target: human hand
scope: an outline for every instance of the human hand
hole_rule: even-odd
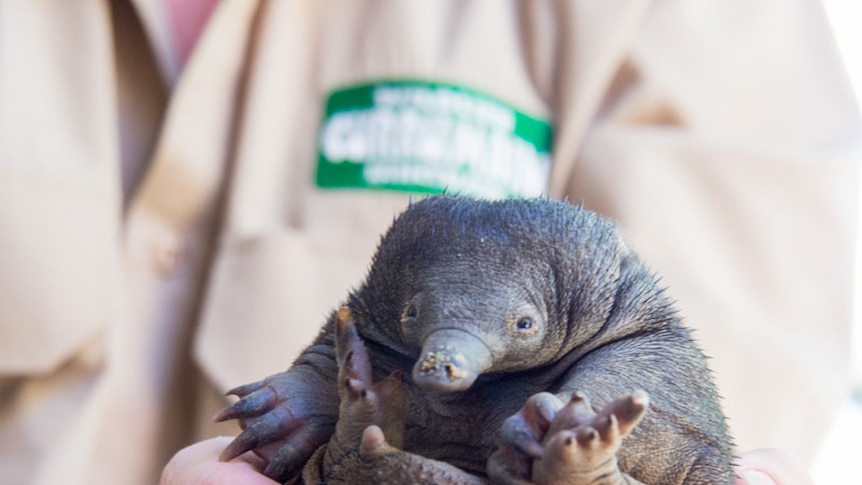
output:
[[[160,485],[279,485],[279,483],[268,478],[259,471],[264,463],[251,453],[246,453],[234,460],[226,462],[219,461],[219,455],[232,439],[231,437],[218,437],[195,443],[181,450],[173,456],[164,469],[160,481]]]
[[[740,454],[737,463],[736,472],[741,477],[736,480],[735,485],[813,485],[813,480],[810,475],[800,463],[784,452],[774,449],[759,449]]]

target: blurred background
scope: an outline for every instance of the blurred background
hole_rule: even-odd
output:
[[[831,485],[857,483],[862,477],[858,468],[858,462],[862,454],[862,203],[859,205],[860,222],[858,226],[857,289],[857,300],[853,342],[853,376],[855,383],[850,395],[836,414],[828,435],[812,467],[815,482],[820,485]],[[859,27],[859,23],[862,18],[862,2],[855,0],[823,0],[852,84],[856,93],[857,105],[862,97],[862,31]]]

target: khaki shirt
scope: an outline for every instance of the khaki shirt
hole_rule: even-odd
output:
[[[2,483],[152,483],[168,456],[190,440],[237,428],[210,425],[209,416],[224,404],[223,390],[285,369],[316,333],[324,318],[362,278],[379,236],[410,198],[408,192],[320,189],[314,182],[325,99],[346,86],[398,78],[462,85],[552,123],[554,140],[547,194],[575,201],[618,220],[628,243],[660,274],[711,360],[739,447],[779,446],[810,459],[845,388],[851,315],[860,122],[820,6],[813,1],[764,2],[755,9],[745,0],[707,2],[618,0],[612,2],[384,1],[222,1],[189,62],[182,71],[170,53],[169,20],[158,0],[61,2],[13,0],[0,3],[0,455]]]

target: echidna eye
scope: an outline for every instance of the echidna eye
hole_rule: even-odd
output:
[[[522,317],[517,321],[516,326],[519,331],[527,331],[533,328],[534,322],[531,317]]]
[[[418,315],[418,309],[416,305],[410,302],[405,308],[402,316],[402,320],[410,320],[415,319]]]

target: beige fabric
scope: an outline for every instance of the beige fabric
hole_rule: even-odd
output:
[[[698,9],[684,3],[660,2],[645,22],[616,81],[619,91],[606,101],[598,120],[590,128],[571,174],[554,178],[568,181],[568,195],[620,220],[628,242],[659,273],[710,356],[734,433],[741,448],[781,446],[810,459],[846,382],[853,303],[853,262],[860,155],[860,125],[848,87],[837,77],[819,75],[838,65],[822,11],[811,1],[775,10],[769,35],[762,35],[762,22],[740,17],[750,3],[742,1]],[[740,47],[727,50],[723,37]]]
[[[47,372],[60,365],[61,361],[103,328],[116,312],[110,289],[118,283],[117,217],[119,188],[115,182],[119,172],[116,160],[117,141],[113,100],[102,93],[113,89],[111,81],[111,35],[106,7],[99,1],[83,2],[79,9],[48,9],[44,2],[13,1],[0,4],[0,64],[0,93],[2,105],[0,112],[0,215],[3,225],[3,248],[0,263],[3,281],[0,305],[3,309],[4,338],[0,339],[0,368],[7,373]],[[73,42],[89,54],[75,61],[67,57],[68,45]],[[25,39],[32,48],[27,50],[15,48]],[[53,28],[66,20],[70,25],[68,29]],[[86,119],[88,123],[67,124],[73,119]],[[42,337],[41,341],[30,338],[34,334]],[[93,278],[79,278],[87,273]]]
[[[223,1],[182,74],[169,54],[165,15],[159,0],[97,1],[10,0],[0,4],[0,438],[0,483],[152,483],[162,462],[185,440],[214,432],[206,423],[222,390],[284,369],[316,332],[325,315],[361,278],[379,235],[408,200],[408,194],[317,190],[313,184],[316,135],[325,94],[342,85],[386,78],[423,78],[465,85],[505,100],[527,112],[554,120],[554,166],[549,193],[568,197],[618,219],[629,242],[662,276],[712,359],[740,446],[778,445],[809,459],[844,385],[851,302],[853,230],[858,160],[853,158],[861,126],[817,3],[806,1],[708,2],[616,0],[612,2],[384,1]]]

